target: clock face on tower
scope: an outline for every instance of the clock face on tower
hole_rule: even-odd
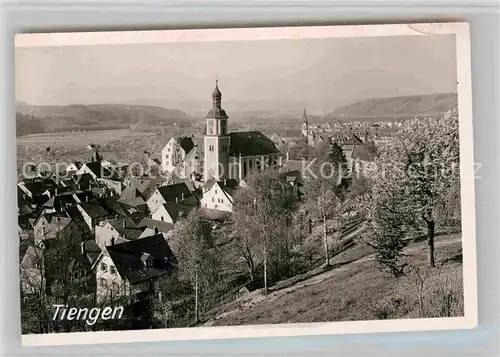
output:
[[[207,126],[207,130],[208,128],[207,133],[210,135],[214,135],[215,133],[215,122],[214,120],[210,120],[209,122],[208,120]]]

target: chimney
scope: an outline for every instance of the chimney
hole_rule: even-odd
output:
[[[86,242],[81,242],[80,246],[81,248],[81,255],[83,256],[87,255],[86,254],[84,243]]]

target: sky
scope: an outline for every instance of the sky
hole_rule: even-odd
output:
[[[227,42],[132,44],[85,46],[16,48],[16,100],[38,105],[58,105],[114,103],[152,104],[185,111],[206,110],[211,106],[211,95],[217,77],[223,96],[223,107],[228,110],[280,110],[307,107],[312,113],[325,114],[339,106],[370,98],[402,95],[456,92],[456,61],[455,38],[452,34],[428,36],[405,36],[311,39]]]

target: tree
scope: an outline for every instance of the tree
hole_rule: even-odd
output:
[[[173,317],[174,314],[172,305],[171,300],[167,298],[166,289],[164,291],[160,291],[157,296],[152,297],[150,306],[153,325],[160,328],[168,328],[172,327]],[[166,287],[171,281],[173,276],[168,277],[164,276],[159,279],[158,284],[161,287]]]
[[[313,151],[314,149],[308,144],[307,139],[303,138],[302,138],[296,142],[296,145],[290,146],[288,148],[288,155],[290,160],[308,160],[312,159],[313,155]]]
[[[321,223],[323,227],[323,241],[325,260],[325,264],[329,265],[330,256],[329,252],[328,235],[327,222],[333,219],[336,224],[336,229],[334,234],[337,235],[340,228],[340,220],[341,216],[340,201],[338,197],[334,192],[334,185],[331,181],[319,178],[309,180],[305,187],[306,204],[309,215]]]
[[[256,256],[255,250],[257,243],[253,236],[253,229],[243,220],[236,218],[240,214],[235,214],[231,222],[231,226],[235,228],[234,234],[235,232],[234,242],[235,240],[236,253],[243,258],[246,264],[250,280],[251,281],[255,280],[255,276],[256,262],[255,264]]]
[[[41,334],[61,329],[67,332],[79,327],[65,319],[61,325],[52,319],[53,313],[53,304],[84,307],[86,303],[91,303],[88,298],[92,291],[93,285],[83,277],[75,277],[81,251],[81,243],[87,238],[84,232],[76,226],[58,232],[54,238],[42,240],[43,245],[36,245],[32,237],[27,238],[29,245],[20,267],[21,290],[22,300],[22,313],[32,321],[23,319],[23,330],[38,330]]]
[[[333,164],[337,164],[339,168],[340,167],[344,166],[347,162],[345,155],[341,147],[336,143],[335,143],[331,146],[331,150],[329,153],[329,161],[333,163]]]
[[[430,118],[415,119],[409,122],[406,127],[395,135],[392,144],[382,147],[376,162],[378,170],[373,191],[373,201],[378,202],[387,202],[387,197],[397,194],[404,203],[400,205],[401,210],[399,214],[407,221],[407,227],[418,233],[424,231],[427,238],[428,250],[428,262],[431,267],[435,267],[434,248],[434,239],[436,228],[436,223],[439,219],[439,209],[442,205],[444,197],[448,194],[459,176],[459,169],[458,112],[456,108],[451,110],[442,119]]]
[[[376,251],[376,259],[383,271],[387,270],[396,277],[403,275],[406,263],[402,261],[404,248],[409,244],[405,238],[405,228],[407,223],[403,214],[404,210],[404,200],[401,195],[401,192],[391,191],[389,195],[383,196],[383,200],[374,201],[372,208],[371,215],[369,216],[371,225],[368,229],[368,234],[372,233],[374,240],[373,246]],[[406,216],[407,220],[412,217]]]
[[[195,323],[198,323],[200,319],[200,297],[203,289],[208,289],[211,284],[216,281],[217,275],[217,270],[219,267],[214,238],[212,232],[212,224],[198,212],[192,212],[187,218],[178,222],[172,236],[172,248],[178,258],[180,274],[189,279],[194,291],[195,304],[194,309]]]
[[[279,173],[275,170],[271,168],[260,172],[253,172],[248,175],[246,179],[246,187],[240,188],[236,194],[233,209],[235,228],[240,238],[244,240],[243,245],[251,251],[252,247],[259,247],[263,258],[264,278],[264,289],[267,293],[268,287],[268,270],[269,254],[272,247],[282,238],[287,239],[286,234],[283,234],[286,229],[286,225],[291,221],[292,213],[295,207],[296,202],[296,198],[283,180],[279,177]]]
[[[371,140],[368,140],[364,143],[365,147],[372,157],[374,157],[374,158],[378,156],[378,150],[376,145],[374,141],[370,139]]]

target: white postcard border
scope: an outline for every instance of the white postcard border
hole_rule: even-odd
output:
[[[454,34],[456,38],[458,97],[460,120],[459,126],[460,146],[463,264],[464,292],[464,317],[419,319],[333,322],[327,323],[259,325],[118,331],[60,333],[22,335],[22,346],[87,344],[188,340],[226,339],[289,336],[415,331],[471,329],[476,327],[478,322],[475,208],[475,196],[472,109],[470,36],[468,23],[425,23],[386,25],[334,26],[291,27],[219,29],[144,31],[57,33],[23,34],[16,35],[15,47],[54,46],[72,46],[180,42],[245,41],[291,39],[393,36],[414,36]]]

